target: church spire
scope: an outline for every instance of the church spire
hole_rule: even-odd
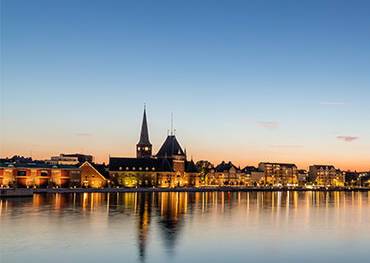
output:
[[[152,146],[149,140],[149,135],[147,122],[146,111],[146,107],[144,103],[144,110],[142,124],[140,137],[139,141],[137,145],[137,156],[138,158],[147,157],[151,157],[152,153]]]
[[[141,130],[140,139],[138,144],[147,145],[145,144],[150,144],[149,137],[148,129],[147,125],[146,108],[145,103],[144,105],[144,110],[142,124]]]

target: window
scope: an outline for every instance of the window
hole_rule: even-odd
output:
[[[17,171],[17,176],[26,176],[26,171]]]
[[[46,171],[41,171],[40,175],[43,176],[48,176],[48,172]]]

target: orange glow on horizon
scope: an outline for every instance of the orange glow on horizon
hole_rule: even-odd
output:
[[[325,158],[325,157],[312,154],[304,154],[305,158],[300,158],[295,155],[289,156],[284,155],[283,158],[278,156],[274,158],[272,157],[268,158],[261,153],[252,157],[241,158],[242,155],[238,155],[237,153],[221,155],[220,153],[211,152],[209,153],[200,153],[193,158],[194,162],[201,160],[207,160],[216,165],[224,161],[226,162],[231,161],[233,164],[242,168],[246,166],[257,166],[261,162],[269,162],[292,163],[296,164],[299,169],[308,169],[309,165],[320,164],[330,164],[344,171],[350,170],[355,171],[370,171],[370,160],[366,160],[366,157],[360,158],[354,158],[350,160],[344,160],[344,158],[339,158],[335,160],[329,157]],[[83,152],[86,154],[93,154],[95,162],[109,164],[109,156],[117,156],[136,157],[132,150],[119,154],[112,154],[100,152]],[[35,160],[45,160],[50,159],[51,156],[59,155],[59,153],[53,152],[34,152],[31,157]],[[15,155],[20,155],[29,157],[30,153],[19,151],[0,151],[1,158],[11,157]],[[192,156],[188,154],[188,160],[190,160]],[[67,153],[74,153],[77,151],[70,151]]]

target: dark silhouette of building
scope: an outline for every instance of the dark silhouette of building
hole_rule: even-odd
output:
[[[152,144],[150,143],[148,130],[146,112],[146,108],[144,107],[143,119],[142,124],[140,138],[138,143],[136,146],[137,158],[148,158],[152,157]]]

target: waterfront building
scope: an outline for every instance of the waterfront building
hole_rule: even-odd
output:
[[[370,172],[364,172],[360,173],[359,177],[360,179],[360,184],[361,186],[370,187]]]
[[[337,169],[332,165],[313,165],[309,167],[309,180],[314,183],[318,186],[323,187],[340,187],[344,186],[344,181],[345,174],[338,169]]]
[[[298,186],[303,186],[307,183],[308,175],[308,171],[304,169],[299,169],[298,172]]]
[[[50,186],[59,187],[70,187],[71,177],[80,176],[80,171],[78,166],[58,165],[52,165],[44,163],[35,162],[29,163],[16,163],[4,162],[0,164],[0,175],[2,175],[0,179],[0,185],[3,187],[46,187]]]
[[[144,107],[144,112],[139,141],[136,146],[136,158],[124,157],[110,157],[109,164],[109,175],[111,180],[114,184],[126,187],[173,187],[198,186],[201,184],[200,173],[193,161],[187,161],[186,154],[180,145],[176,137],[172,132],[167,137],[156,155],[152,155],[152,145],[150,142],[147,121],[146,109]]]
[[[214,168],[210,170],[210,171],[207,175],[206,184],[212,186],[244,186],[249,185],[249,183],[248,179],[243,172],[230,161],[226,163],[226,162],[222,161],[221,163]]]
[[[346,186],[361,186],[361,182],[360,173],[359,173],[355,171],[354,172],[350,171],[343,172],[344,174],[344,182]]]
[[[261,162],[260,164],[259,162],[258,170],[263,172],[264,174],[264,185],[279,186],[297,186],[298,184],[298,170],[296,165],[295,164],[283,163],[277,163]]]
[[[46,161],[46,163],[56,165],[76,165],[81,164],[85,162],[89,162],[92,163],[93,161],[93,156],[91,155],[80,154],[76,153],[77,154],[61,154],[58,156],[52,156],[51,159]]]
[[[259,169],[253,166],[246,166],[242,171],[245,175],[247,179],[247,182],[249,182],[248,186],[259,186],[264,185],[264,172],[257,170]]]
[[[80,186],[88,188],[102,188],[106,186],[107,186],[109,179],[109,173],[108,168],[107,166],[103,164],[99,164],[91,163],[86,161],[79,167],[80,169],[80,175],[74,179],[78,179],[76,180],[73,179],[75,178],[71,178],[71,182],[77,183],[78,186]]]
[[[370,187],[370,172],[362,172],[358,174],[360,175],[359,176],[360,186],[369,187]]]

